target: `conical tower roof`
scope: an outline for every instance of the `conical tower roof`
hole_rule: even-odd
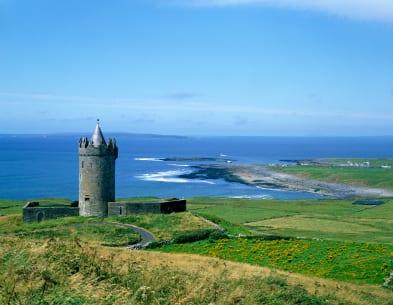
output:
[[[95,147],[97,147],[101,145],[106,145],[105,139],[102,132],[100,127],[99,120],[97,120],[97,124],[93,133],[91,140],[92,145]]]

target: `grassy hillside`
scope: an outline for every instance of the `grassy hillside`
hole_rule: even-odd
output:
[[[140,214],[132,215],[125,217],[111,217],[107,219],[111,221],[129,224],[133,224],[147,229],[153,233],[157,239],[162,240],[170,239],[176,234],[183,231],[188,230],[195,230],[213,227],[208,223],[202,219],[188,212],[183,213],[163,214]]]
[[[254,238],[250,239],[244,238],[228,239],[224,238],[214,242],[207,240],[191,243],[166,245],[160,248],[159,251],[174,253],[189,253],[205,255],[235,261],[270,267],[279,269],[318,277],[358,283],[381,284],[393,269],[393,246],[387,245],[369,244],[314,240],[266,240]]]
[[[21,202],[6,201],[0,202],[4,216],[0,216],[0,284],[0,304],[211,304],[345,304],[388,304],[393,297],[393,292],[379,287],[393,269],[393,200],[388,200],[381,206],[361,206],[345,200],[313,200],[291,201],[233,199],[205,197],[189,199],[189,212],[168,215],[146,214],[107,218],[106,222],[134,224],[151,230],[161,241],[215,227],[200,216],[216,223],[226,230],[230,238],[224,235],[195,242],[165,245],[145,252],[123,251],[119,247],[135,242],[140,238],[129,229],[102,223],[102,219],[96,218],[71,217],[34,223],[23,223],[21,217]],[[292,275],[279,271],[261,268],[266,267],[297,273]],[[241,234],[254,237],[230,237]],[[248,263],[252,265],[237,264],[233,262]],[[191,254],[199,254],[207,257],[195,256]],[[213,258],[226,259],[221,261]]]
[[[124,244],[127,240],[127,236],[132,235],[132,230],[128,228],[120,228],[116,226],[102,223],[103,220],[110,223],[116,223],[133,224],[150,230],[158,240],[170,239],[176,234],[185,230],[194,230],[208,228],[213,226],[200,218],[188,212],[166,215],[156,214],[142,214],[125,217],[112,217],[103,219],[92,217],[69,217],[58,219],[54,219],[41,222],[23,223],[21,214],[4,216],[0,216],[0,235],[26,235],[45,238],[55,237],[72,238],[77,237],[99,242],[105,240],[115,240],[115,243]],[[130,237],[130,242],[135,240],[136,236]]]
[[[141,238],[129,228],[125,228],[107,224],[103,224],[100,219],[91,218],[73,217],[46,221],[38,223],[23,223],[20,215],[0,216],[0,237],[9,236],[17,236],[44,241],[48,239],[57,238],[70,240],[79,239],[83,241],[88,241],[96,244],[112,246],[124,246],[138,242]]]
[[[215,259],[184,255],[167,254],[122,250],[93,246],[82,242],[51,239],[44,242],[18,237],[8,237],[0,239],[0,304],[23,305],[65,304],[70,305],[147,304],[177,305],[200,304],[230,305],[239,304],[255,305],[260,304],[290,305],[297,304],[311,305],[344,304],[371,304],[392,305],[393,293],[375,286],[361,286],[304,277],[241,264],[232,263]]]
[[[234,261],[243,262],[328,278],[353,282],[381,284],[393,269],[393,201],[387,200],[385,204],[378,206],[370,206],[354,205],[352,201],[344,200],[318,200],[294,201],[201,198],[193,198],[190,202],[189,208],[194,212],[218,223],[228,229],[230,233],[262,236],[280,236],[285,239],[269,240],[264,240],[260,238],[246,239],[222,239],[218,241],[207,240],[186,244],[165,245],[159,251],[178,253],[193,253],[217,257]],[[284,238],[293,238],[288,241]]]
[[[290,201],[235,199],[194,198],[190,200],[189,209],[193,212],[212,219],[218,218],[237,225],[257,234],[269,234],[294,237],[311,238],[320,238],[345,241],[377,243],[393,243],[393,200],[386,200],[385,204],[377,206],[354,205],[352,200],[308,200]]]

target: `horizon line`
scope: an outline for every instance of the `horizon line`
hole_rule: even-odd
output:
[[[170,134],[148,133],[129,132],[121,131],[106,131],[105,134],[114,135],[146,136],[155,137],[176,137],[181,138],[204,137],[245,137],[243,138],[252,137],[289,138],[373,138],[392,137],[393,139],[393,134],[379,135],[224,135],[214,134],[210,135],[202,134]],[[91,130],[90,132],[51,132],[45,133],[41,132],[33,133],[4,133],[0,132],[0,136],[54,136],[58,135],[67,136],[75,135],[81,137],[86,134],[91,134]]]

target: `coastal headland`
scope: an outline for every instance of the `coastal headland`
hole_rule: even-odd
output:
[[[181,175],[182,178],[195,179],[223,179],[229,182],[234,182],[241,183],[267,189],[273,189],[287,191],[300,191],[313,193],[340,198],[357,197],[393,197],[393,189],[377,187],[374,187],[370,182],[369,186],[366,179],[362,185],[356,181],[340,181],[340,177],[334,177],[337,179],[324,179],[323,175],[317,179],[305,174],[307,167],[296,165],[288,167],[272,166],[253,164],[204,164],[202,165],[194,166],[195,171],[187,174]],[[358,174],[368,173],[371,168],[357,168]],[[336,176],[340,174],[340,167],[335,171]],[[302,171],[295,172],[298,167],[302,167]],[[332,168],[324,166],[322,170],[330,169]]]

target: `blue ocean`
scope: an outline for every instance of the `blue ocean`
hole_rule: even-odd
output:
[[[216,196],[243,198],[262,198],[295,199],[318,198],[318,195],[300,192],[291,192],[266,189],[218,180],[194,180],[177,177],[193,170],[192,166],[204,163],[200,161],[179,162],[161,161],[158,159],[175,157],[192,158],[206,157],[211,158],[219,158],[223,156],[235,160],[234,163],[250,163],[269,164],[284,159],[296,159],[350,157],[384,158],[393,157],[393,137],[322,138],[292,137],[185,137],[119,134],[107,136],[115,136],[119,147],[119,157],[116,170],[116,192],[118,198],[142,196],[173,197]],[[61,197],[76,200],[78,196],[78,135],[0,135],[0,199],[31,199]]]

